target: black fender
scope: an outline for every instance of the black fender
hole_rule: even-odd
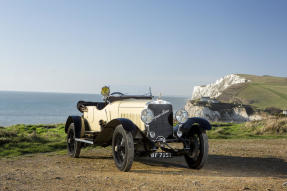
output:
[[[96,137],[95,142],[95,143],[100,145],[103,144],[110,144],[112,140],[114,130],[118,125],[122,125],[125,130],[131,132],[133,136],[134,137],[135,137],[139,129],[131,120],[124,118],[116,118],[107,123],[104,127],[100,134]]]
[[[128,131],[132,132],[133,135],[137,132],[138,128],[131,120],[124,118],[116,118],[118,119],[114,119],[107,124],[106,123],[106,127],[110,128],[114,128],[114,129],[119,125],[121,124],[126,131]]]
[[[83,118],[79,116],[69,116],[67,119],[65,126],[65,132],[66,134],[71,123],[74,123],[75,130],[75,134],[76,138],[80,138],[83,137],[85,130],[85,126]]]
[[[179,127],[182,132],[183,132],[183,135],[190,135],[191,132],[195,130],[205,131],[207,130],[211,130],[211,124],[205,119],[197,117],[192,117],[194,118],[190,118],[183,124],[179,124],[174,127],[174,131],[175,135]]]

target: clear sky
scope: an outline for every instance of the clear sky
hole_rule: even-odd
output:
[[[202,85],[213,81],[227,74],[234,73],[243,73],[263,75],[287,76],[287,0],[227,0],[193,1],[157,0],[103,1],[41,0],[0,0],[0,90],[37,91],[99,93],[101,86],[110,85],[114,89],[124,87],[133,90],[139,87],[146,87],[151,86],[155,94],[191,96],[194,85]]]

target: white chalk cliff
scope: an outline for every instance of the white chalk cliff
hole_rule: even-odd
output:
[[[192,102],[188,101],[185,106],[186,111],[188,111],[189,117],[200,117],[206,119],[210,121],[214,121],[235,122],[242,122],[262,119],[262,117],[256,113],[248,114],[248,113],[245,107],[235,107],[237,106],[232,107],[232,103],[228,109],[216,109],[217,105],[221,105],[221,103],[217,103],[213,104],[213,108],[212,106],[208,106],[193,104]]]
[[[237,104],[230,103],[212,102],[205,101],[199,98],[205,97],[216,98],[222,94],[224,90],[235,84],[246,83],[248,82],[248,80],[238,75],[234,74],[230,74],[220,79],[213,83],[203,86],[195,86],[191,100],[187,101],[185,108],[188,112],[190,117],[201,117],[206,119],[210,121],[216,121],[237,122],[241,122],[261,119],[261,116],[256,113],[253,109],[248,106]]]
[[[248,80],[238,75],[234,74],[231,74],[221,78],[215,82],[207,85],[201,86],[195,86],[193,92],[192,96],[192,100],[196,99],[200,99],[202,97],[206,97],[215,98],[221,95],[224,90],[231,86],[235,84],[246,83]]]

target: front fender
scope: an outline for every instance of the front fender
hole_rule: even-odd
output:
[[[131,134],[137,133],[135,132],[139,129],[138,128],[131,120],[124,118],[116,118],[118,119],[114,119],[107,124],[106,125],[107,128],[114,128],[114,129],[119,125],[121,124],[126,131],[129,131],[133,133]]]
[[[183,133],[183,135],[189,135],[193,130],[197,130],[197,129],[201,131],[211,130],[211,126],[209,122],[206,120],[202,118],[196,117],[192,117],[194,118],[190,118],[183,124],[179,124],[174,127],[174,132],[176,133],[179,128]]]
[[[122,125],[125,130],[131,132],[133,136],[134,137],[135,137],[138,130],[138,128],[131,120],[124,118],[118,118],[112,120],[108,123],[106,124],[104,128],[101,132],[96,138],[95,143],[100,145],[103,144],[110,144],[112,140],[114,130],[118,125]]]

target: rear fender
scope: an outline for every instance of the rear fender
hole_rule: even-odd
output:
[[[75,134],[76,138],[80,138],[84,136],[85,130],[85,126],[84,119],[82,117],[78,116],[69,116],[67,119],[65,126],[65,133],[69,132],[68,131],[69,126],[73,123],[75,128]]]

